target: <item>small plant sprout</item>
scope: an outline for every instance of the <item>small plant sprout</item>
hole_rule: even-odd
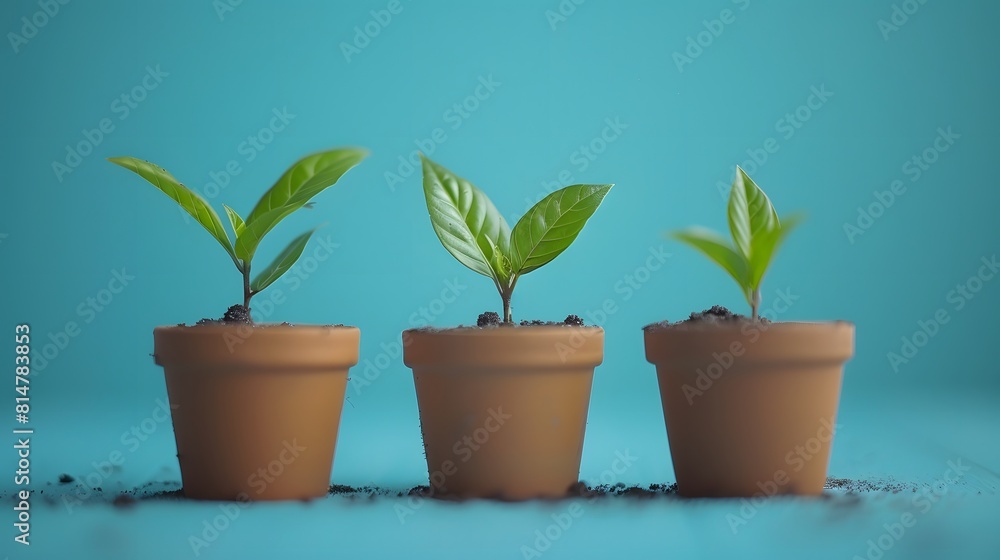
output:
[[[511,228],[487,196],[475,186],[422,155],[423,187],[432,225],[443,246],[461,263],[472,270],[492,279],[502,299],[504,324],[512,323],[511,298],[518,279],[550,262],[570,246],[613,185],[573,185],[555,191],[538,202]]]
[[[708,229],[696,227],[670,233],[672,237],[687,244],[701,252],[725,270],[739,285],[752,310],[752,319],[757,320],[761,301],[760,286],[773,256],[789,232],[802,221],[801,215],[790,215],[782,223],[767,196],[738,165],[735,179],[732,185],[728,205],[728,222],[733,246],[722,236]]]
[[[232,242],[217,213],[202,197],[182,184],[163,168],[149,162],[130,157],[113,157],[110,161],[139,175],[176,202],[210,233],[223,247],[241,274],[243,283],[243,305],[248,311],[251,298],[274,282],[290,269],[301,255],[314,230],[296,237],[275,259],[272,263],[251,279],[251,265],[260,242],[281,220],[302,207],[311,205],[312,198],[334,184],[347,172],[368,156],[365,150],[353,148],[343,148],[316,153],[303,158],[290,167],[264,195],[245,219],[229,206],[224,206],[236,243]]]

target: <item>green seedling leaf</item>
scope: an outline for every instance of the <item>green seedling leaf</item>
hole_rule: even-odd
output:
[[[298,209],[312,206],[310,199],[338,181],[343,175],[368,155],[363,149],[347,148],[326,151],[305,157],[289,168],[261,199],[246,220],[228,205],[224,205],[227,217],[235,235],[236,243],[231,242],[219,217],[207,202],[180,183],[165,170],[148,162],[129,157],[110,158],[111,162],[130,170],[144,178],[173,199],[219,241],[227,251],[243,277],[243,306],[249,308],[251,298],[286,273],[297,261],[313,232],[301,235],[292,241],[273,262],[251,281],[250,277],[252,260],[263,237],[283,219]]]
[[[728,220],[731,234],[737,248],[746,259],[750,259],[752,254],[752,242],[754,237],[764,234],[777,227],[779,221],[776,212],[767,196],[741,168],[737,166],[736,176],[731,191],[728,206]]]
[[[276,257],[272,263],[253,279],[251,283],[251,289],[255,292],[259,292],[274,282],[289,270],[300,257],[314,231],[309,231],[297,237]]]
[[[238,258],[248,262],[253,258],[258,247],[265,235],[269,232],[283,219],[297,209],[285,206],[274,209],[259,216],[245,225],[235,244],[235,253]]]
[[[588,220],[595,212],[613,185],[572,185],[554,192],[544,198],[529,210],[517,223],[512,231],[510,247],[510,260],[514,276],[526,274],[550,262],[569,247],[576,238]]]
[[[758,290],[774,255],[789,233],[797,227],[804,219],[803,214],[793,214],[785,218],[774,228],[755,237],[752,246],[751,257],[748,262],[750,274],[749,279],[749,287],[754,290]]]
[[[503,267],[504,257],[509,253],[510,229],[506,221],[486,195],[472,184],[423,156],[423,188],[432,226],[443,246],[461,263],[475,272],[491,278],[499,285],[509,279]]]
[[[238,238],[243,231],[245,224],[244,220],[240,217],[238,213],[227,205],[223,204],[224,208],[231,225],[234,231],[235,236]]]
[[[218,215],[210,205],[200,196],[183,185],[168,172],[155,164],[132,157],[112,157],[109,161],[139,175],[176,202],[210,233],[223,247],[239,267],[234,249],[221,221]]]
[[[326,151],[306,156],[291,166],[263,196],[253,209],[246,219],[247,224],[251,224],[267,214],[281,208],[289,208],[293,211],[307,204],[311,198],[333,185],[347,172],[363,160],[369,154],[365,150],[354,148],[345,148]]]
[[[703,228],[692,228],[671,233],[672,237],[691,246],[704,254],[721,267],[737,282],[752,311],[752,318],[757,320],[760,301],[760,285],[775,253],[785,238],[802,220],[801,215],[792,215],[782,223],[767,196],[739,166],[731,191],[727,211],[730,232],[735,246],[731,246],[721,235]]]
[[[433,228],[443,246],[466,267],[493,280],[503,302],[504,322],[511,323],[511,297],[519,276],[532,271],[551,261],[569,246],[599,206],[612,185],[576,185],[564,188],[545,197],[520,219],[512,232],[504,218],[485,194],[469,182],[421,155],[422,159],[424,193]]]
[[[703,228],[694,227],[671,233],[670,236],[690,246],[699,251],[725,270],[740,286],[745,288],[748,284],[748,277],[747,264],[743,256],[732,248],[725,238],[710,230]]]

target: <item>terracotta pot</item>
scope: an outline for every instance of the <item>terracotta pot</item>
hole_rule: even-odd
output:
[[[164,367],[184,491],[188,498],[216,500],[285,500],[321,497],[328,493],[335,446],[349,368],[358,362],[360,331],[355,327],[210,325],[191,327],[159,327],[154,330],[155,362]]]
[[[442,330],[410,330],[403,333],[405,362],[413,371],[432,494],[440,496],[497,498],[510,500],[566,496],[570,486],[578,481],[594,368],[603,361],[603,329],[596,327],[537,326],[533,327],[461,328]]]
[[[854,353],[854,325],[844,322],[647,327],[645,331],[646,359],[656,366],[671,455],[680,495],[688,496],[747,497],[781,494],[820,495],[825,483],[841,385],[843,365]]]

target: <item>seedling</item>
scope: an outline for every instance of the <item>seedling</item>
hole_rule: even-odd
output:
[[[235,237],[235,243],[232,242],[218,215],[206,200],[182,184],[163,168],[149,162],[130,157],[113,157],[110,161],[141,176],[176,202],[210,233],[223,247],[241,274],[243,283],[243,305],[248,311],[251,298],[274,282],[290,269],[301,255],[314,230],[298,236],[263,270],[251,280],[251,266],[258,247],[265,235],[287,216],[310,203],[312,198],[334,184],[347,172],[368,155],[363,149],[347,148],[326,151],[306,156],[291,166],[263,196],[245,220],[229,206],[223,205]]]
[[[422,156],[423,188],[432,225],[443,246],[461,263],[472,270],[492,279],[502,299],[504,323],[512,324],[511,297],[518,279],[550,262],[570,246],[613,185],[574,185],[555,191],[538,202],[511,228],[487,196],[471,183]]]
[[[728,222],[733,244],[715,232],[701,227],[694,227],[671,233],[672,237],[689,245],[701,252],[725,270],[739,285],[751,308],[753,321],[758,319],[758,310],[761,302],[760,285],[774,255],[789,232],[802,221],[800,215],[787,216],[783,225],[768,197],[738,165],[735,179],[732,185],[728,205]]]

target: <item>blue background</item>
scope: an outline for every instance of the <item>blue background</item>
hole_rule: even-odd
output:
[[[403,1],[385,26],[383,2],[205,2],[70,2],[46,19],[38,2],[9,2],[2,9],[3,193],[0,220],[3,328],[30,322],[37,352],[53,341],[32,382],[35,486],[68,472],[83,478],[117,449],[127,458],[104,490],[179,479],[170,424],[148,420],[166,396],[161,373],[150,358],[153,327],[217,316],[240,297],[239,276],[216,243],[151,186],[103,159],[128,154],[156,162],[212,201],[246,213],[287,166],[306,153],[340,145],[366,146],[373,155],[264,241],[263,261],[311,226],[337,248],[327,257],[315,239],[291,282],[277,282],[288,298],[265,317],[278,322],[354,324],[362,329],[362,367],[373,367],[374,381],[349,388],[333,476],[336,483],[404,488],[426,482],[412,378],[398,357],[399,331],[422,324],[465,325],[500,303],[490,282],[462,267],[439,246],[428,223],[419,176],[401,163],[418,149],[484,189],[510,222],[558,183],[617,184],[575,244],[554,262],[519,282],[514,317],[558,319],[573,312],[606,328],[606,362],[597,370],[581,477],[595,481],[621,450],[642,458],[621,479],[642,484],[673,481],[653,367],[644,361],[640,326],[719,304],[746,312],[736,285],[704,258],[663,238],[664,231],[693,224],[725,228],[723,195],[739,162],[768,193],[782,214],[805,209],[810,219],[786,244],[764,284],[765,310],[784,292],[796,299],[777,320],[849,320],[857,323],[857,354],[847,368],[831,475],[933,481],[957,456],[980,466],[971,488],[923,521],[886,556],[956,549],[988,558],[1000,545],[983,523],[997,514],[999,383],[993,350],[1000,282],[972,280],[998,251],[996,148],[1000,4],[970,0],[805,2],[749,0],[683,1]],[[332,498],[317,505],[254,505],[203,557],[288,552],[326,557],[335,550],[384,558],[399,545],[445,557],[522,557],[519,546],[550,521],[551,506],[428,505],[412,523],[398,523],[391,500],[355,507]],[[817,545],[836,558],[859,554],[907,504],[877,495],[856,515],[837,516],[812,502],[776,501],[752,526],[731,536],[724,515],[739,503],[601,506],[544,554],[552,557],[604,550],[625,554],[714,556],[729,551],[795,557]],[[218,506],[144,504],[127,515],[95,502],[77,510],[38,504],[31,550],[2,541],[0,555],[53,558],[62,547],[99,557],[180,558],[192,554],[187,539]],[[908,362],[892,364],[889,357],[942,308],[947,319]],[[144,421],[153,428],[134,450],[121,435]],[[32,18],[48,20],[24,41],[11,38]],[[110,299],[106,290],[117,272],[134,278]],[[289,114],[281,131],[268,132],[274,112]],[[458,290],[456,302],[441,304],[442,290]],[[971,281],[972,299],[952,291]],[[618,311],[595,316],[608,299]],[[106,304],[88,311],[88,298],[103,298]],[[222,176],[232,160],[240,174]],[[669,252],[661,266],[647,257]],[[11,450],[0,461],[13,470]]]

